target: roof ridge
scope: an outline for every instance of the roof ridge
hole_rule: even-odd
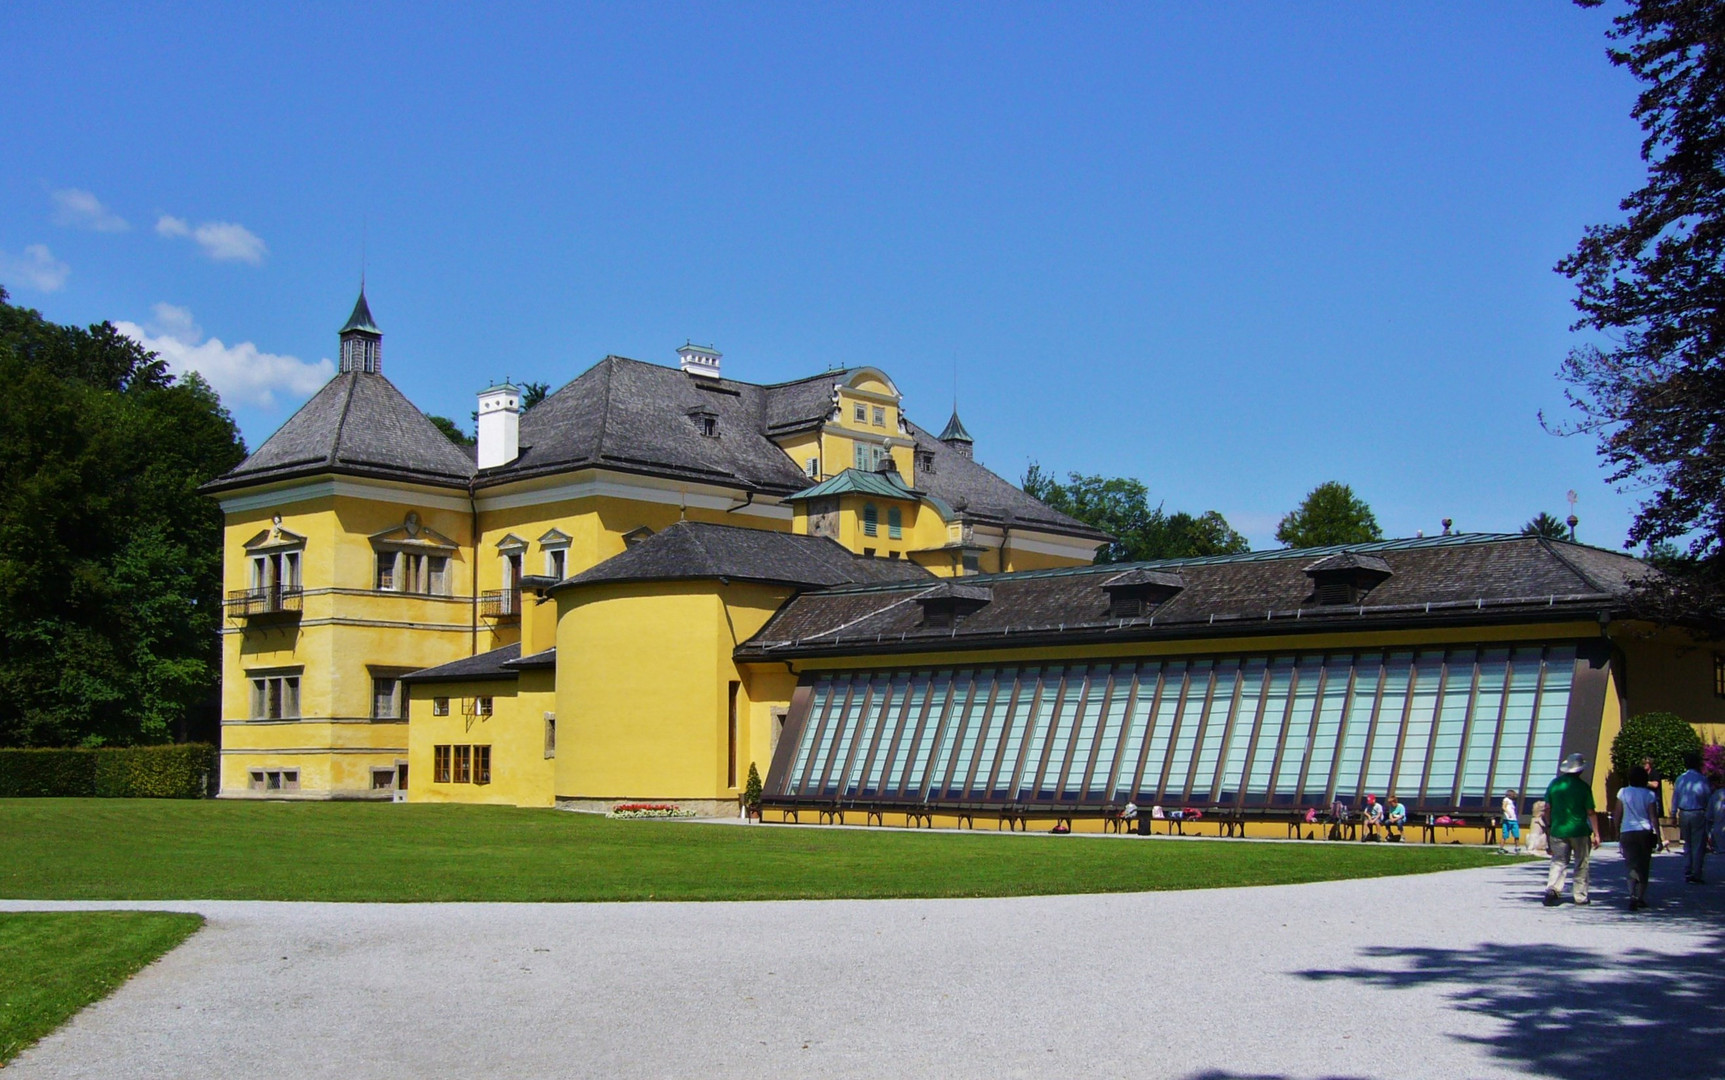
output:
[[[352,376],[348,382],[342,408],[325,462],[332,467],[339,461],[343,433],[357,387],[358,372],[350,371],[344,374]]]
[[[601,406],[599,418],[599,425],[591,455],[593,461],[598,462],[602,460],[604,455],[606,434],[610,415],[614,365],[613,360],[626,359],[609,353],[597,366],[603,368],[603,390],[601,396]]]
[[[1601,585],[1567,557],[1558,551],[1549,537],[1537,536],[1532,538],[1564,567],[1577,576],[1581,582],[1599,592],[1611,592]]]

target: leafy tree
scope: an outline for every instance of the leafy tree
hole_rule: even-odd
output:
[[[1625,722],[1612,743],[1610,754],[1612,770],[1620,777],[1626,777],[1630,767],[1651,756],[1658,771],[1668,778],[1674,778],[1684,770],[1684,758],[1689,753],[1702,753],[1703,743],[1694,727],[1678,715],[1667,712],[1649,712],[1634,716]]]
[[[213,390],[194,373],[175,379],[158,358],[105,324],[83,328],[55,325],[33,310],[10,305],[0,288],[0,380],[9,390],[0,400],[0,745],[50,746],[146,743],[168,740],[177,721],[206,701],[218,683],[223,520],[218,506],[197,489],[244,458],[245,446]]]
[[[521,410],[523,414],[530,410],[542,401],[548,394],[550,388],[548,383],[529,381],[523,384],[521,403]]]
[[[1098,552],[1097,562],[1107,563],[1241,553],[1250,549],[1246,540],[1228,524],[1221,514],[1212,510],[1196,516],[1182,512],[1166,515],[1160,505],[1150,506],[1147,486],[1137,479],[1070,473],[1063,484],[1032,462],[1020,483],[1023,490],[1052,508],[1109,533],[1115,540]]]
[[[427,419],[453,443],[459,446],[472,446],[475,442],[474,437],[470,436],[454,421],[446,417],[438,415],[428,415]]]
[[[1697,615],[1717,623],[1725,591],[1725,294],[1719,268],[1725,264],[1725,134],[1725,4],[1717,0],[1632,0],[1612,24],[1609,58],[1643,84],[1631,113],[1645,131],[1640,153],[1647,167],[1645,183],[1622,200],[1623,221],[1587,228],[1576,250],[1556,266],[1577,288],[1578,329],[1597,331],[1596,343],[1572,349],[1560,371],[1579,420],[1556,431],[1594,434],[1613,483],[1649,491],[1629,529],[1629,544],[1684,541],[1689,558],[1646,583],[1641,606],[1658,618]],[[1582,7],[1598,7],[1600,0],[1576,0]]]
[[[1382,532],[1370,507],[1355,495],[1350,486],[1330,480],[1315,487],[1297,509],[1284,516],[1277,527],[1276,538],[1287,547],[1294,548],[1363,543],[1382,539]]]
[[[1561,519],[1542,511],[1522,527],[1521,534],[1525,536],[1564,540],[1569,539],[1569,531],[1567,525]]]

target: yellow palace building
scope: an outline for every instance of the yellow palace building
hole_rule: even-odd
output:
[[[841,368],[769,386],[723,378],[716,350],[685,344],[674,367],[608,356],[524,413],[518,388],[495,385],[479,393],[477,447],[456,446],[383,376],[380,333],[362,294],[341,334],[340,372],[239,467],[208,486],[227,516],[221,793],[226,797],[393,798],[603,809],[624,801],[666,801],[701,812],[734,814],[751,763],[765,775],[767,820],[815,812],[899,823],[1103,814],[1128,802],[1262,817],[1393,793],[1419,815],[1479,815],[1509,788],[1537,792],[1571,750],[1598,763],[1625,714],[1668,708],[1701,725],[1725,723],[1725,658],[1681,634],[1631,620],[1624,595],[1646,566],[1617,552],[1537,538],[1480,533],[1131,565],[1092,565],[1107,536],[1036,501],[974,460],[972,440],[955,413],[937,437],[909,420],[889,374],[873,367]],[[1603,800],[1605,769],[1590,770]]]

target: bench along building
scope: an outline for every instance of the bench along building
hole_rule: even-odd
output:
[[[1568,752],[1584,753],[1601,806],[1609,746],[1625,714],[1665,708],[1705,724],[1722,719],[1725,664],[1679,633],[1625,620],[1624,593],[1646,566],[1620,553],[1539,538],[1474,534],[1120,566],[1093,566],[920,583],[854,585],[803,593],[790,602],[735,654],[744,664],[793,670],[799,679],[766,784],[766,820],[850,812],[855,820],[973,822],[1070,814],[1079,829],[1132,800],[1143,810],[1199,809],[1211,820],[1242,818],[1275,836],[1299,809],[1397,795],[1415,818],[1455,815],[1481,826],[1509,787],[1536,798]]]

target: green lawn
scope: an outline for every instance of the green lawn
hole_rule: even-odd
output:
[[[0,1067],[83,1008],[111,993],[129,977],[186,939],[204,923],[201,915],[157,912],[31,912],[0,914]]]
[[[1503,857],[1472,847],[1150,841],[1140,839],[936,833],[896,829],[815,830],[771,826],[735,827],[656,821],[619,821],[559,811],[466,806],[91,799],[0,799],[0,898],[241,899],[371,901],[617,901],[979,896],[1132,891],[1271,884],[1415,873],[1499,864]]]

